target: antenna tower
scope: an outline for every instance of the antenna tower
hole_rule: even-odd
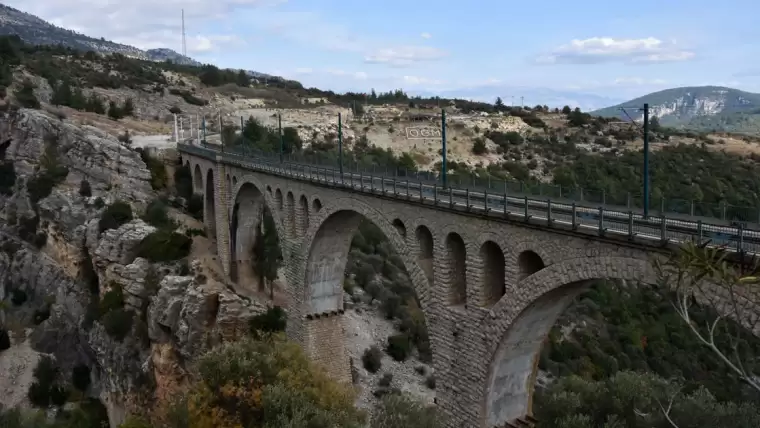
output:
[[[183,56],[187,56],[186,45],[186,39],[185,24],[184,13],[184,9],[182,9],[182,54]]]

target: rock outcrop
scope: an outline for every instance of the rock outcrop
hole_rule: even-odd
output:
[[[0,160],[13,163],[17,179],[12,195],[0,195],[4,224],[0,224],[0,300],[20,291],[27,295],[24,302],[0,311],[3,324],[18,326],[19,336],[14,338],[14,348],[31,345],[34,351],[53,355],[67,377],[75,365],[84,364],[91,368],[93,382],[88,395],[99,398],[106,404],[113,427],[134,409],[132,396],[146,385],[152,385],[151,394],[158,396],[168,394],[164,389],[181,381],[184,370],[183,363],[221,341],[238,337],[246,330],[248,317],[266,308],[263,304],[238,296],[224,285],[206,277],[197,263],[190,269],[180,263],[156,264],[136,256],[135,246],[156,229],[138,218],[115,229],[100,231],[99,219],[106,205],[118,200],[129,203],[137,217],[156,196],[150,185],[151,175],[140,155],[111,136],[91,127],[78,127],[41,111],[21,109],[0,115]],[[99,303],[104,293],[119,286],[124,294],[124,310],[134,313],[131,331],[122,339],[112,337],[104,326]],[[44,170],[46,147],[54,147],[58,162],[69,170],[66,178],[55,186],[50,194],[33,203],[29,198],[25,186],[29,179]],[[14,368],[14,374],[0,373],[0,392],[11,388],[29,388],[16,380],[30,378],[23,370],[34,370],[33,363]],[[25,389],[20,393],[0,394],[0,405],[16,405],[19,397],[25,397]],[[20,236],[20,229],[36,224],[30,235],[47,237],[26,243]],[[89,183],[92,195],[81,196],[79,189],[83,179]],[[22,220],[36,218],[37,222]]]

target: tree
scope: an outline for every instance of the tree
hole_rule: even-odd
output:
[[[499,111],[503,109],[504,109],[505,106],[501,98],[502,97],[497,97],[495,103],[494,102],[494,107]]]
[[[649,121],[649,126],[650,130],[656,132],[660,131],[662,127],[661,127],[659,119],[657,116],[652,116]]]
[[[116,103],[116,102],[112,100],[112,101],[109,102],[108,113],[108,117],[114,120],[118,120],[124,117],[123,113]]]
[[[488,153],[488,150],[486,146],[485,141],[483,138],[476,138],[473,145],[472,149],[472,153],[478,155],[482,155]]]
[[[71,88],[68,80],[64,79],[59,82],[52,95],[51,99],[51,103],[58,106],[71,106],[72,95]]]
[[[569,115],[572,111],[570,107],[566,105],[561,109],[562,114]]]
[[[132,99],[128,97],[125,101],[123,106],[121,110],[122,116],[133,116],[134,114],[134,104]]]
[[[277,278],[279,268],[282,262],[282,254],[274,221],[268,210],[264,209],[261,213],[261,222],[260,226],[256,231],[256,237],[253,249],[254,263],[253,268],[255,274],[258,274],[260,281],[260,286],[263,288]],[[270,288],[270,296],[274,298],[274,288],[272,284]]]
[[[247,87],[249,86],[251,82],[250,78],[246,72],[246,71],[241,69],[238,73],[237,78],[236,84],[239,86],[243,87]]]

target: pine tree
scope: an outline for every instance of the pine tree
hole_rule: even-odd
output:
[[[127,98],[121,110],[122,114],[122,116],[126,117],[127,116],[133,116],[134,112],[134,106],[133,102],[131,98]]]
[[[67,80],[60,81],[53,94],[51,98],[51,103],[58,106],[71,106],[72,94],[70,85]]]

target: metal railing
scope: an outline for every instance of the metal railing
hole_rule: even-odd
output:
[[[445,188],[438,182],[423,175],[400,175],[396,170],[390,177],[387,171],[366,172],[361,170],[352,171],[344,166],[342,173],[335,167],[283,159],[279,155],[218,148],[204,147],[179,143],[178,151],[213,160],[220,156],[225,163],[248,169],[344,189],[462,212],[516,220],[547,227],[560,228],[592,235],[624,239],[650,245],[666,245],[690,241],[723,246],[733,252],[760,253],[760,231],[747,229],[744,224],[686,215],[671,216],[663,213],[645,218],[641,213],[631,209],[618,209],[571,200],[547,197],[539,198],[512,192],[507,186],[498,192],[480,188],[459,187],[455,181]]]

